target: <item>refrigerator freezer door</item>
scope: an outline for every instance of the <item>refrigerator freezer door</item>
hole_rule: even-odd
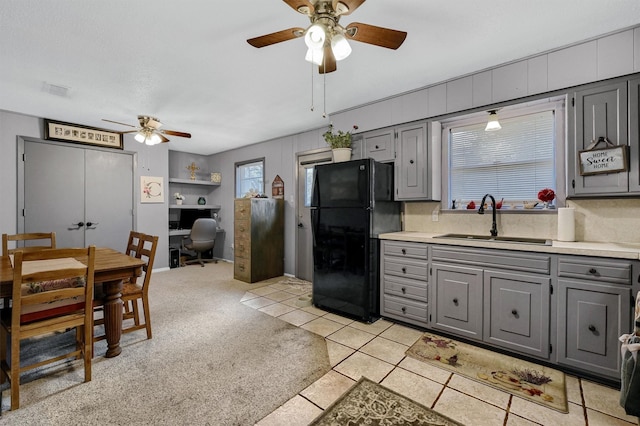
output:
[[[335,208],[338,207],[354,207],[367,208],[371,206],[371,169],[373,161],[369,159],[321,165],[316,166],[314,172],[314,183],[311,207]]]

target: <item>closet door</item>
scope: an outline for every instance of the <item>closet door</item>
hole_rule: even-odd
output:
[[[56,231],[58,247],[83,247],[93,244],[100,247],[108,247],[122,251],[125,247],[129,232],[133,227],[133,156],[126,153],[95,150],[79,147],[25,140],[22,173],[22,180],[24,187],[24,226],[18,226],[19,232],[41,232]]]

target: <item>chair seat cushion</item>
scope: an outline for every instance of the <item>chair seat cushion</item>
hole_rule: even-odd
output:
[[[84,309],[84,297],[77,297],[64,299],[53,302],[30,305],[22,306],[21,323],[26,323],[52,317],[69,313]],[[22,285],[21,289],[22,295],[34,294],[57,289],[84,287],[85,283],[84,277],[62,279],[37,282]]]

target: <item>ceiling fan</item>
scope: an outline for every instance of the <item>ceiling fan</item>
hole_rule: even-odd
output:
[[[392,49],[396,49],[400,47],[407,36],[406,32],[355,22],[344,27],[338,23],[341,16],[350,14],[363,4],[365,0],[282,0],[296,11],[309,17],[311,24],[307,29],[295,27],[250,39],[246,41],[254,47],[259,48],[296,38],[304,36],[308,49],[305,59],[318,65],[320,74],[334,72],[337,68],[336,62],[345,58],[352,52],[347,39]]]
[[[163,124],[156,118],[148,116],[138,115],[139,127],[124,123],[105,119],[103,121],[114,123],[134,128],[134,130],[118,132],[122,134],[137,132],[135,136],[136,141],[149,145],[153,145],[161,143],[169,142],[169,139],[164,136],[165,135],[182,137],[187,138],[191,138],[191,134],[172,130],[159,129]]]

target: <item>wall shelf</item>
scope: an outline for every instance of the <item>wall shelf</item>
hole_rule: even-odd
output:
[[[195,180],[187,179],[173,178],[169,178],[169,183],[189,184],[193,185],[214,186],[220,186],[220,183],[211,182],[209,181]]]

